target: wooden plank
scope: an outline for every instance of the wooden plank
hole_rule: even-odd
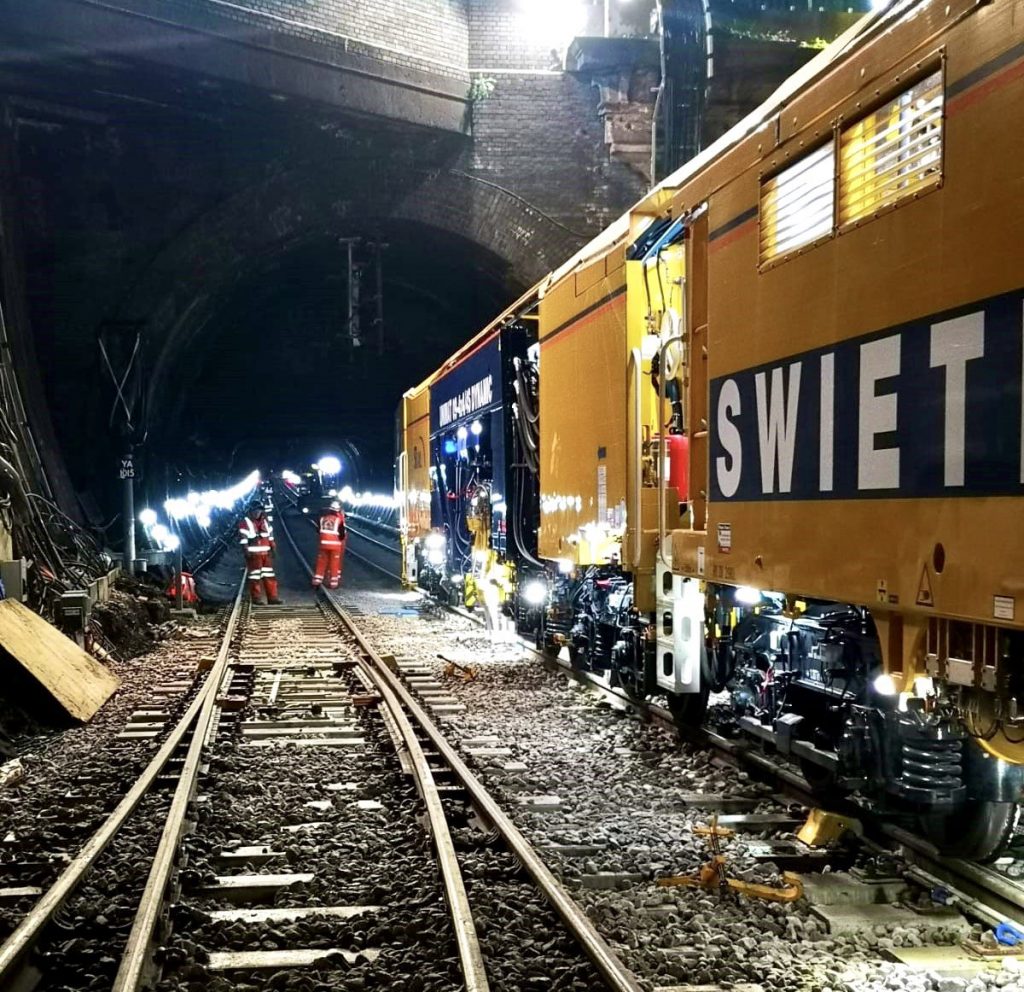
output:
[[[17,600],[0,600],[0,646],[54,698],[69,715],[81,721],[89,721],[120,685],[120,679],[94,659],[74,642]]]

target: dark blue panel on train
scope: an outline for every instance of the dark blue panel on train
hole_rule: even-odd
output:
[[[468,427],[474,419],[480,419],[484,413],[501,404],[501,357],[499,347],[499,334],[494,336],[431,386],[430,428],[432,437],[440,432],[447,433],[462,425]]]
[[[722,377],[711,382],[711,491],[714,501],[801,499],[914,498],[1024,494],[1024,292],[1014,292]]]

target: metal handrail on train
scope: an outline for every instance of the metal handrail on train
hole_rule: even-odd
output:
[[[634,456],[631,463],[633,475],[632,481],[633,495],[633,549],[630,562],[634,568],[639,566],[642,553],[642,515],[641,510],[642,488],[642,461],[640,455],[642,448],[642,403],[641,399],[642,383],[642,352],[638,347],[630,350],[627,375],[632,371],[634,421],[633,426]]]
[[[666,358],[668,348],[675,342],[683,343],[686,337],[685,333],[673,335],[663,341],[659,351],[659,404],[658,409],[659,431],[661,431],[661,443],[659,449],[656,468],[658,491],[659,533],[659,556],[662,563],[666,568],[671,569],[672,563],[665,555],[666,532],[665,525],[665,508],[666,482],[665,461],[667,454],[666,436],[661,429],[660,422],[663,415],[666,396]]]

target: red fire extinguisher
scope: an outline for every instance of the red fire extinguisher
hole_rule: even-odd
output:
[[[664,456],[663,469],[667,486],[676,488],[679,502],[688,502],[689,468],[689,438],[684,434],[670,434],[662,437],[662,441],[664,445]]]

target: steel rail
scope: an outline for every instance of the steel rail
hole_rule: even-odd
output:
[[[518,643],[543,665],[607,696],[620,706],[664,728],[695,745],[709,747],[726,757],[730,763],[740,768],[746,767],[770,775],[790,792],[794,798],[812,806],[816,801],[811,786],[803,776],[774,762],[767,756],[741,742],[733,741],[703,727],[681,728],[670,712],[660,705],[631,698],[622,690],[607,684],[585,671],[577,670],[561,659],[546,655],[520,637]],[[975,915],[986,921],[1009,918],[1009,912],[1024,912],[1024,885],[1003,877],[989,868],[962,859],[942,857],[928,841],[899,827],[883,824],[873,835],[899,844],[914,862],[908,867],[908,874],[938,878],[931,872],[938,872],[946,886],[952,888],[956,879],[971,895],[957,891],[958,899]],[[440,604],[450,612],[483,627],[483,620],[463,608]],[[986,907],[973,894],[981,892],[995,898],[995,907]],[[882,853],[884,848],[866,837],[864,842]],[[368,559],[368,564],[385,571]]]
[[[195,793],[202,756],[216,706],[217,694],[228,666],[231,645],[241,612],[247,578],[243,576],[216,660],[196,702],[199,708],[195,728],[165,823],[134,923],[113,986],[114,992],[133,992],[140,987],[145,977],[144,973],[151,960],[150,949],[155,928],[163,911],[167,886],[184,828],[187,809]]]
[[[379,677],[386,682],[430,739],[432,743],[461,782],[475,804],[500,832],[510,849],[529,874],[585,951],[603,978],[615,992],[641,992],[636,979],[590,922],[583,911],[561,885],[531,845],[459,756],[455,750],[397,677],[391,672],[366,640],[343,608],[330,593],[325,591],[325,597],[367,656],[371,659]]]
[[[346,528],[348,532],[392,554],[401,556],[401,549],[373,537],[352,527],[351,524],[346,523]]]
[[[500,807],[397,677],[382,660],[332,593],[320,587],[319,591],[358,644],[369,662],[365,667],[372,671],[375,683],[388,689],[413,717],[460,781],[474,803],[500,832],[509,848],[533,879],[535,883],[572,933],[613,992],[641,992],[641,985],[594,927],[583,911],[561,885],[532,846]],[[282,526],[300,562],[311,572],[282,518]]]
[[[443,805],[428,761],[414,729],[393,689],[380,675],[380,660],[357,635],[356,639],[365,656],[358,659],[361,669],[379,692],[399,732],[411,762],[419,791],[425,805],[453,925],[466,992],[489,992],[489,984],[479,939]],[[281,527],[297,559],[308,575],[312,576],[313,570],[303,556],[282,514]],[[317,591],[337,613],[339,609],[322,586]],[[339,617],[345,623],[345,617],[339,613]]]
[[[959,902],[971,913],[986,922],[1009,920],[1016,925],[1015,916],[1024,924],[1024,885],[1002,876],[987,866],[961,859],[942,856],[930,842],[898,826],[883,823],[875,825],[865,822],[870,835],[863,838],[863,843],[878,854],[894,854],[878,841],[894,842],[902,848],[902,856],[909,861],[907,874],[925,884],[930,878],[939,881],[956,895]],[[797,772],[782,766],[743,741],[732,740],[704,727],[684,728],[679,725],[668,710],[658,704],[632,699],[622,690],[606,684],[588,672],[576,669],[561,659],[546,655],[520,637],[518,644],[530,653],[545,667],[599,692],[627,710],[666,729],[692,744],[713,749],[734,766],[766,774],[781,785],[791,797],[811,807],[820,801],[809,782]],[[465,609],[442,604],[449,612],[482,626],[483,621]],[[860,818],[864,810],[854,804],[841,812]],[[988,907],[979,900],[978,893],[993,901]]]
[[[131,814],[150,790],[197,718],[207,693],[211,691],[213,672],[164,743],[133,785],[100,827],[85,844],[79,853],[0,947],[0,986],[7,986],[23,959],[57,911],[75,890]],[[235,599],[225,638],[229,638],[236,620],[245,586],[244,575]]]
[[[414,730],[392,688],[380,678],[375,661],[359,658],[360,667],[380,693],[402,737],[404,745],[411,760],[421,796],[427,808],[432,834],[440,863],[447,901],[451,911],[462,970],[467,992],[486,992],[490,987],[476,928],[446,816],[429,764]],[[330,600],[326,590],[320,591]]]
[[[1000,913],[1005,920],[1007,911],[1019,914],[1024,910],[1024,886],[1000,875],[989,867],[960,858],[943,856],[932,843],[898,826],[891,824],[881,824],[881,834],[896,842],[904,849],[904,856],[941,875],[947,880],[955,879],[972,891],[984,891],[1001,902]]]
[[[401,575],[395,573],[384,567],[384,566],[361,554],[352,550],[347,543],[345,554],[351,556],[377,571],[399,582],[403,581]],[[364,535],[350,529],[348,530],[357,537],[363,539]]]
[[[903,850],[903,856],[911,861],[906,873],[924,883],[929,878],[938,879],[955,893],[959,902],[970,912],[987,923],[1011,918],[1024,912],[1024,885],[1003,877],[989,867],[961,859],[944,857],[926,840],[902,828],[884,823],[871,830],[872,837],[897,843]],[[669,711],[658,704],[633,699],[624,692],[558,658],[543,653],[520,636],[518,644],[544,666],[601,693],[626,710],[662,727],[693,744],[714,749],[737,768],[745,768],[769,775],[783,786],[792,797],[810,806],[817,802],[811,786],[803,776],[788,768],[781,767],[766,755],[740,741],[731,740],[703,727],[685,728],[680,726]],[[483,620],[465,609],[441,603],[445,610],[483,627]],[[866,837],[863,842],[880,854],[886,851],[877,841]],[[987,907],[975,896],[981,892],[994,903]],[[858,806],[846,811],[855,816],[864,813]]]

